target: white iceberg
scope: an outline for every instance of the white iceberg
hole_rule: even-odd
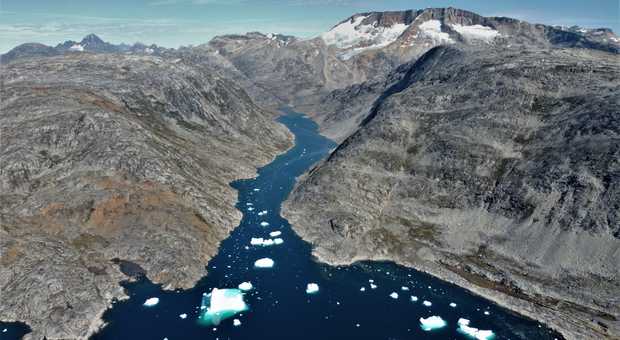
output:
[[[259,188],[255,188],[254,187],[253,191],[257,192],[261,190]]]
[[[429,301],[425,300],[424,302],[423,300],[423,305],[428,307],[432,306],[432,303]]]
[[[248,291],[252,289],[253,287],[252,283],[250,282],[242,282],[242,283],[238,285],[238,288],[243,291]]]
[[[456,322],[460,327],[456,330],[459,332],[466,335],[478,340],[486,340],[494,338],[494,333],[490,330],[481,330],[477,328],[471,327],[469,325],[471,320],[461,318]]]
[[[272,231],[274,232],[270,232],[269,235],[271,237],[276,237],[281,235],[281,231]]]
[[[264,242],[263,238],[252,238],[250,242],[252,246],[253,245],[263,245],[263,240]]]
[[[278,245],[283,243],[284,242],[282,238],[275,238],[274,241],[275,244]]]
[[[260,259],[255,261],[254,266],[258,268],[270,268],[274,266],[274,262],[272,259],[268,258],[262,258]]]
[[[393,291],[390,295],[390,297],[394,299],[398,299],[399,296],[398,293],[394,292]]]
[[[307,284],[306,293],[309,294],[313,294],[318,292],[319,291],[319,287],[318,284],[314,283],[309,283]]]
[[[274,245],[275,241],[271,239],[268,239],[264,240],[262,245],[265,246],[270,246]]]
[[[403,286],[401,288],[402,291],[409,291],[409,287]]]
[[[490,315],[490,312],[488,311],[484,311],[484,315]]]
[[[181,314],[180,313],[179,318],[183,319],[186,319],[187,318],[187,314],[185,313]]]
[[[361,286],[360,291],[364,292],[366,289],[365,287],[362,287]]]
[[[454,308],[458,305],[456,303],[452,302],[448,305],[451,307]]]
[[[267,210],[262,210],[264,211],[260,211],[258,214],[258,216],[262,216],[267,214]]]
[[[371,290],[372,289],[376,289],[378,286],[372,283],[370,285]]]
[[[209,325],[217,325],[224,319],[231,317],[240,312],[247,310],[248,308],[243,298],[243,293],[238,289],[222,289],[214,288],[211,293],[203,296],[201,306],[202,311],[200,318],[200,322]]]
[[[157,305],[159,302],[159,298],[155,297],[151,297],[153,298],[149,298],[142,304],[147,307],[151,307]]]
[[[269,226],[269,223],[264,221],[259,224],[263,227]]]
[[[234,319],[233,321],[233,325],[236,327],[240,326],[241,325],[241,321],[238,319]]]
[[[446,323],[441,317],[437,316],[431,316],[427,318],[421,318],[419,319],[420,323],[420,327],[425,331],[429,331],[445,327]]]
[[[252,207],[247,208],[248,211],[252,211],[255,209]]]
[[[418,297],[416,296],[411,296],[410,299],[412,302],[416,302],[418,301]]]

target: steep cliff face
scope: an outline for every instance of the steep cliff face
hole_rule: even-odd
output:
[[[298,233],[313,244],[315,253],[320,259],[332,263],[346,263],[361,259],[389,259],[426,270],[546,322],[575,339],[619,336],[620,252],[620,73],[616,54],[584,49],[459,49],[439,46],[391,75],[388,88],[381,93],[360,126],[334,153],[297,185],[283,211]]]
[[[232,180],[253,175],[255,167],[265,163],[290,145],[290,138],[284,127],[273,121],[274,115],[255,106],[243,90],[231,82],[184,63],[147,56],[124,56],[108,54],[72,54],[61,57],[25,60],[12,63],[3,69],[2,102],[0,109],[1,144],[0,153],[0,289],[3,293],[0,308],[0,321],[17,320],[27,322],[33,329],[32,338],[85,338],[97,325],[99,317],[113,297],[121,298],[124,294],[117,282],[127,278],[121,270],[130,275],[146,274],[149,278],[168,287],[189,287],[205,274],[204,264],[216,253],[219,243],[238,222],[241,214],[234,208],[237,193],[227,184]]]

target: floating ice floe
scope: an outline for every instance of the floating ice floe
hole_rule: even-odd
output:
[[[365,287],[362,287],[361,286],[360,291],[364,292],[366,289]]]
[[[269,223],[264,221],[259,224],[264,227],[269,226]]]
[[[477,328],[471,327],[469,325],[471,320],[461,318],[456,322],[460,327],[456,330],[461,333],[469,336],[475,339],[482,340],[486,340],[494,338],[494,333],[490,330],[481,330]]]
[[[484,315],[490,315],[490,312],[488,311],[484,311]]]
[[[403,286],[401,288],[402,291],[409,291],[409,287]]]
[[[255,188],[254,187],[253,191],[257,192],[261,190],[259,188]]]
[[[416,302],[418,301],[418,297],[416,296],[411,296],[410,299],[412,302]]]
[[[258,268],[270,268],[274,266],[274,262],[272,259],[268,258],[262,258],[260,259],[255,261],[254,266]]]
[[[264,211],[261,211],[257,214],[260,216],[266,215],[267,214],[267,210],[262,210]]]
[[[248,211],[252,211],[255,209],[252,207],[247,208]]]
[[[370,285],[371,290],[372,289],[376,289],[378,286],[372,283]]]
[[[319,287],[318,284],[314,283],[309,283],[307,284],[306,293],[309,294],[313,294],[318,292],[319,291]]]
[[[151,307],[157,305],[159,302],[159,298],[155,297],[151,297],[153,298],[149,298],[142,304],[147,307]]]
[[[419,319],[420,323],[420,327],[425,331],[431,331],[433,330],[442,328],[446,326],[446,323],[441,317],[437,316],[431,316],[427,318],[421,318]]]
[[[394,292],[393,291],[390,295],[390,297],[394,299],[398,299],[399,296],[398,293]]]
[[[262,244],[264,246],[270,246],[274,245],[274,240],[270,239],[265,239]]]
[[[8,330],[9,329],[5,328],[1,331],[4,333],[6,333]]]
[[[250,202],[249,202],[245,204],[247,205],[245,206],[251,206],[254,204]]]
[[[284,242],[282,238],[275,238],[274,241],[275,244],[278,245],[283,243]]]
[[[274,232],[270,232],[269,235],[271,237],[276,237],[281,235],[281,231],[272,231]]]
[[[453,308],[457,306],[457,304],[453,302],[452,302],[448,305]]]
[[[238,289],[222,289],[214,288],[210,294],[203,294],[201,306],[202,313],[199,320],[203,323],[209,325],[218,325],[223,320],[248,309],[248,307],[243,298],[243,293]]]
[[[233,321],[233,325],[236,327],[240,326],[241,325],[241,321],[238,319],[234,319]]]
[[[242,282],[242,283],[238,285],[238,288],[243,291],[248,291],[252,289],[253,287],[252,283],[250,282]]]
[[[262,245],[263,243],[263,238],[251,238],[250,244],[253,245]]]
[[[425,300],[424,302],[423,300],[423,305],[428,307],[432,306],[432,303],[429,301]]]
[[[183,313],[179,315],[179,318],[184,319],[188,318],[187,317],[187,314],[185,313]]]

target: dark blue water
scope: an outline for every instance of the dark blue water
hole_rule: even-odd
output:
[[[279,216],[280,206],[294,186],[296,178],[308,170],[334,147],[334,143],[318,134],[316,124],[302,115],[288,110],[280,120],[295,134],[296,142],[294,147],[258,171],[258,178],[231,183],[240,192],[237,208],[245,213],[239,226],[221,245],[219,253],[208,263],[208,274],[193,289],[182,291],[163,291],[160,286],[146,280],[124,284],[130,299],[117,303],[103,315],[108,325],[92,338],[94,339],[312,339],[468,339],[457,331],[457,320],[462,317],[471,320],[470,326],[494,331],[497,339],[553,339],[562,337],[536,322],[516,315],[460,288],[411,269],[389,263],[365,262],[343,267],[333,267],[316,263],[311,256],[311,246],[296,236],[285,219]],[[216,288],[236,288],[242,281],[250,281],[255,288],[244,296],[251,309],[233,317],[242,321],[239,327],[233,326],[233,318],[227,319],[216,326],[204,326],[197,321],[202,294]],[[283,244],[266,247],[249,246],[251,237],[268,237],[269,231],[282,231]],[[420,329],[419,317],[440,316],[448,323],[446,327],[431,332]],[[269,269],[257,269],[253,267],[255,260],[265,257],[273,258],[275,266]],[[316,295],[306,295],[306,285],[311,282],[318,283],[320,290]],[[143,306],[143,302],[149,297],[159,297],[159,304],[149,308]],[[388,295],[396,291],[400,296],[395,300]],[[432,302],[432,306],[426,307],[421,303],[425,300]],[[377,288],[371,289],[368,280],[373,280]],[[256,214],[263,210],[269,211],[264,217]],[[268,222],[270,227],[260,227],[262,221]],[[420,299],[413,303],[409,296],[416,296]],[[184,313],[189,314],[185,320],[178,316]],[[249,212],[247,203],[251,203],[254,210]],[[450,302],[457,303],[456,307],[449,307]],[[402,291],[404,285],[410,291]]]

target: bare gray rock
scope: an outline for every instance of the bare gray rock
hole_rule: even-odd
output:
[[[348,263],[363,259],[387,259],[419,268],[551,325],[571,339],[613,338],[620,336],[620,204],[620,68],[617,54],[585,49],[460,49],[439,46],[391,75],[394,81],[379,95],[359,127],[332,155],[299,183],[282,210],[295,230],[313,245],[316,257],[329,263]]]
[[[273,121],[275,115],[256,106],[242,89],[230,81],[181,61],[147,56],[81,53],[58,57],[15,61],[4,68],[0,110],[0,288],[2,294],[0,321],[20,320],[32,326],[32,339],[84,339],[99,326],[100,316],[114,298],[125,297],[118,281],[142,275],[169,288],[189,288],[206,273],[204,265],[216,252],[220,241],[237,225],[241,215],[235,208],[236,192],[227,184],[233,180],[253,176],[256,166],[264,164],[292,143],[286,128]]]

